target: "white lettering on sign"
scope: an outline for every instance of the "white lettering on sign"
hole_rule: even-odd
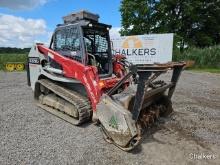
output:
[[[145,64],[162,63],[166,63],[172,61],[173,38],[173,33],[169,33],[167,34],[159,34],[143,35],[129,36],[125,36],[117,38],[113,38],[111,39],[113,43],[113,54],[121,54],[126,56],[127,60],[133,63],[134,64]]]

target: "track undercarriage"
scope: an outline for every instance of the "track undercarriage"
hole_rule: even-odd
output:
[[[57,84],[50,80],[46,79],[40,79],[42,80],[38,80],[35,92],[35,98],[38,102],[38,106],[39,106],[49,112],[63,119],[72,124],[76,125],[80,125],[85,122],[91,119],[92,115],[92,110],[90,102],[87,98],[83,96],[78,93],[64,87],[63,87],[59,84]]]

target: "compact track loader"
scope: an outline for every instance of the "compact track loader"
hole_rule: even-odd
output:
[[[161,116],[169,115],[172,111],[172,106],[171,99],[182,70],[185,63],[179,63],[156,64],[148,65],[133,65],[126,61],[125,57],[121,55],[112,55],[111,45],[109,35],[110,25],[103,24],[98,22],[99,16],[85,11],[82,11],[77,13],[73,13],[64,17],[64,24],[58,25],[53,35],[49,48],[40,43],[36,44],[31,48],[28,59],[27,70],[28,83],[34,91],[34,96],[39,107],[61,118],[74,125],[80,125],[90,120],[92,120],[100,126],[106,141],[114,144],[123,150],[128,151],[132,149],[140,143],[144,131],[155,121]],[[157,79],[161,75],[169,70],[173,70],[171,81],[167,82]]]

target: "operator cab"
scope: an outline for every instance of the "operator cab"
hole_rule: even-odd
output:
[[[51,41],[50,48],[62,55],[77,61],[84,65],[88,65],[97,67],[100,77],[107,77],[112,75],[112,58],[110,40],[109,33],[110,25],[103,24],[98,22],[99,16],[86,11],[82,11],[78,13],[73,13],[64,17],[64,24],[58,26],[54,33]]]

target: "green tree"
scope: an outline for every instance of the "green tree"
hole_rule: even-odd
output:
[[[151,32],[152,26],[152,17],[155,5],[155,1],[153,0],[124,0],[121,2],[120,13],[121,11],[122,21],[122,26],[121,35],[129,35],[146,34]]]
[[[190,36],[189,34],[189,39],[196,45],[201,47],[213,45],[218,44],[220,43],[220,1],[218,0],[214,0],[204,1],[200,0],[197,7],[194,12],[198,21],[195,20],[192,25],[192,30]]]
[[[174,33],[181,49],[183,49],[185,45],[193,45],[203,47],[218,44],[220,43],[220,0],[211,0],[207,1],[201,0],[159,0],[155,1],[145,0],[123,0],[120,8],[122,19],[122,27],[121,34],[124,35],[142,34],[153,33]]]

